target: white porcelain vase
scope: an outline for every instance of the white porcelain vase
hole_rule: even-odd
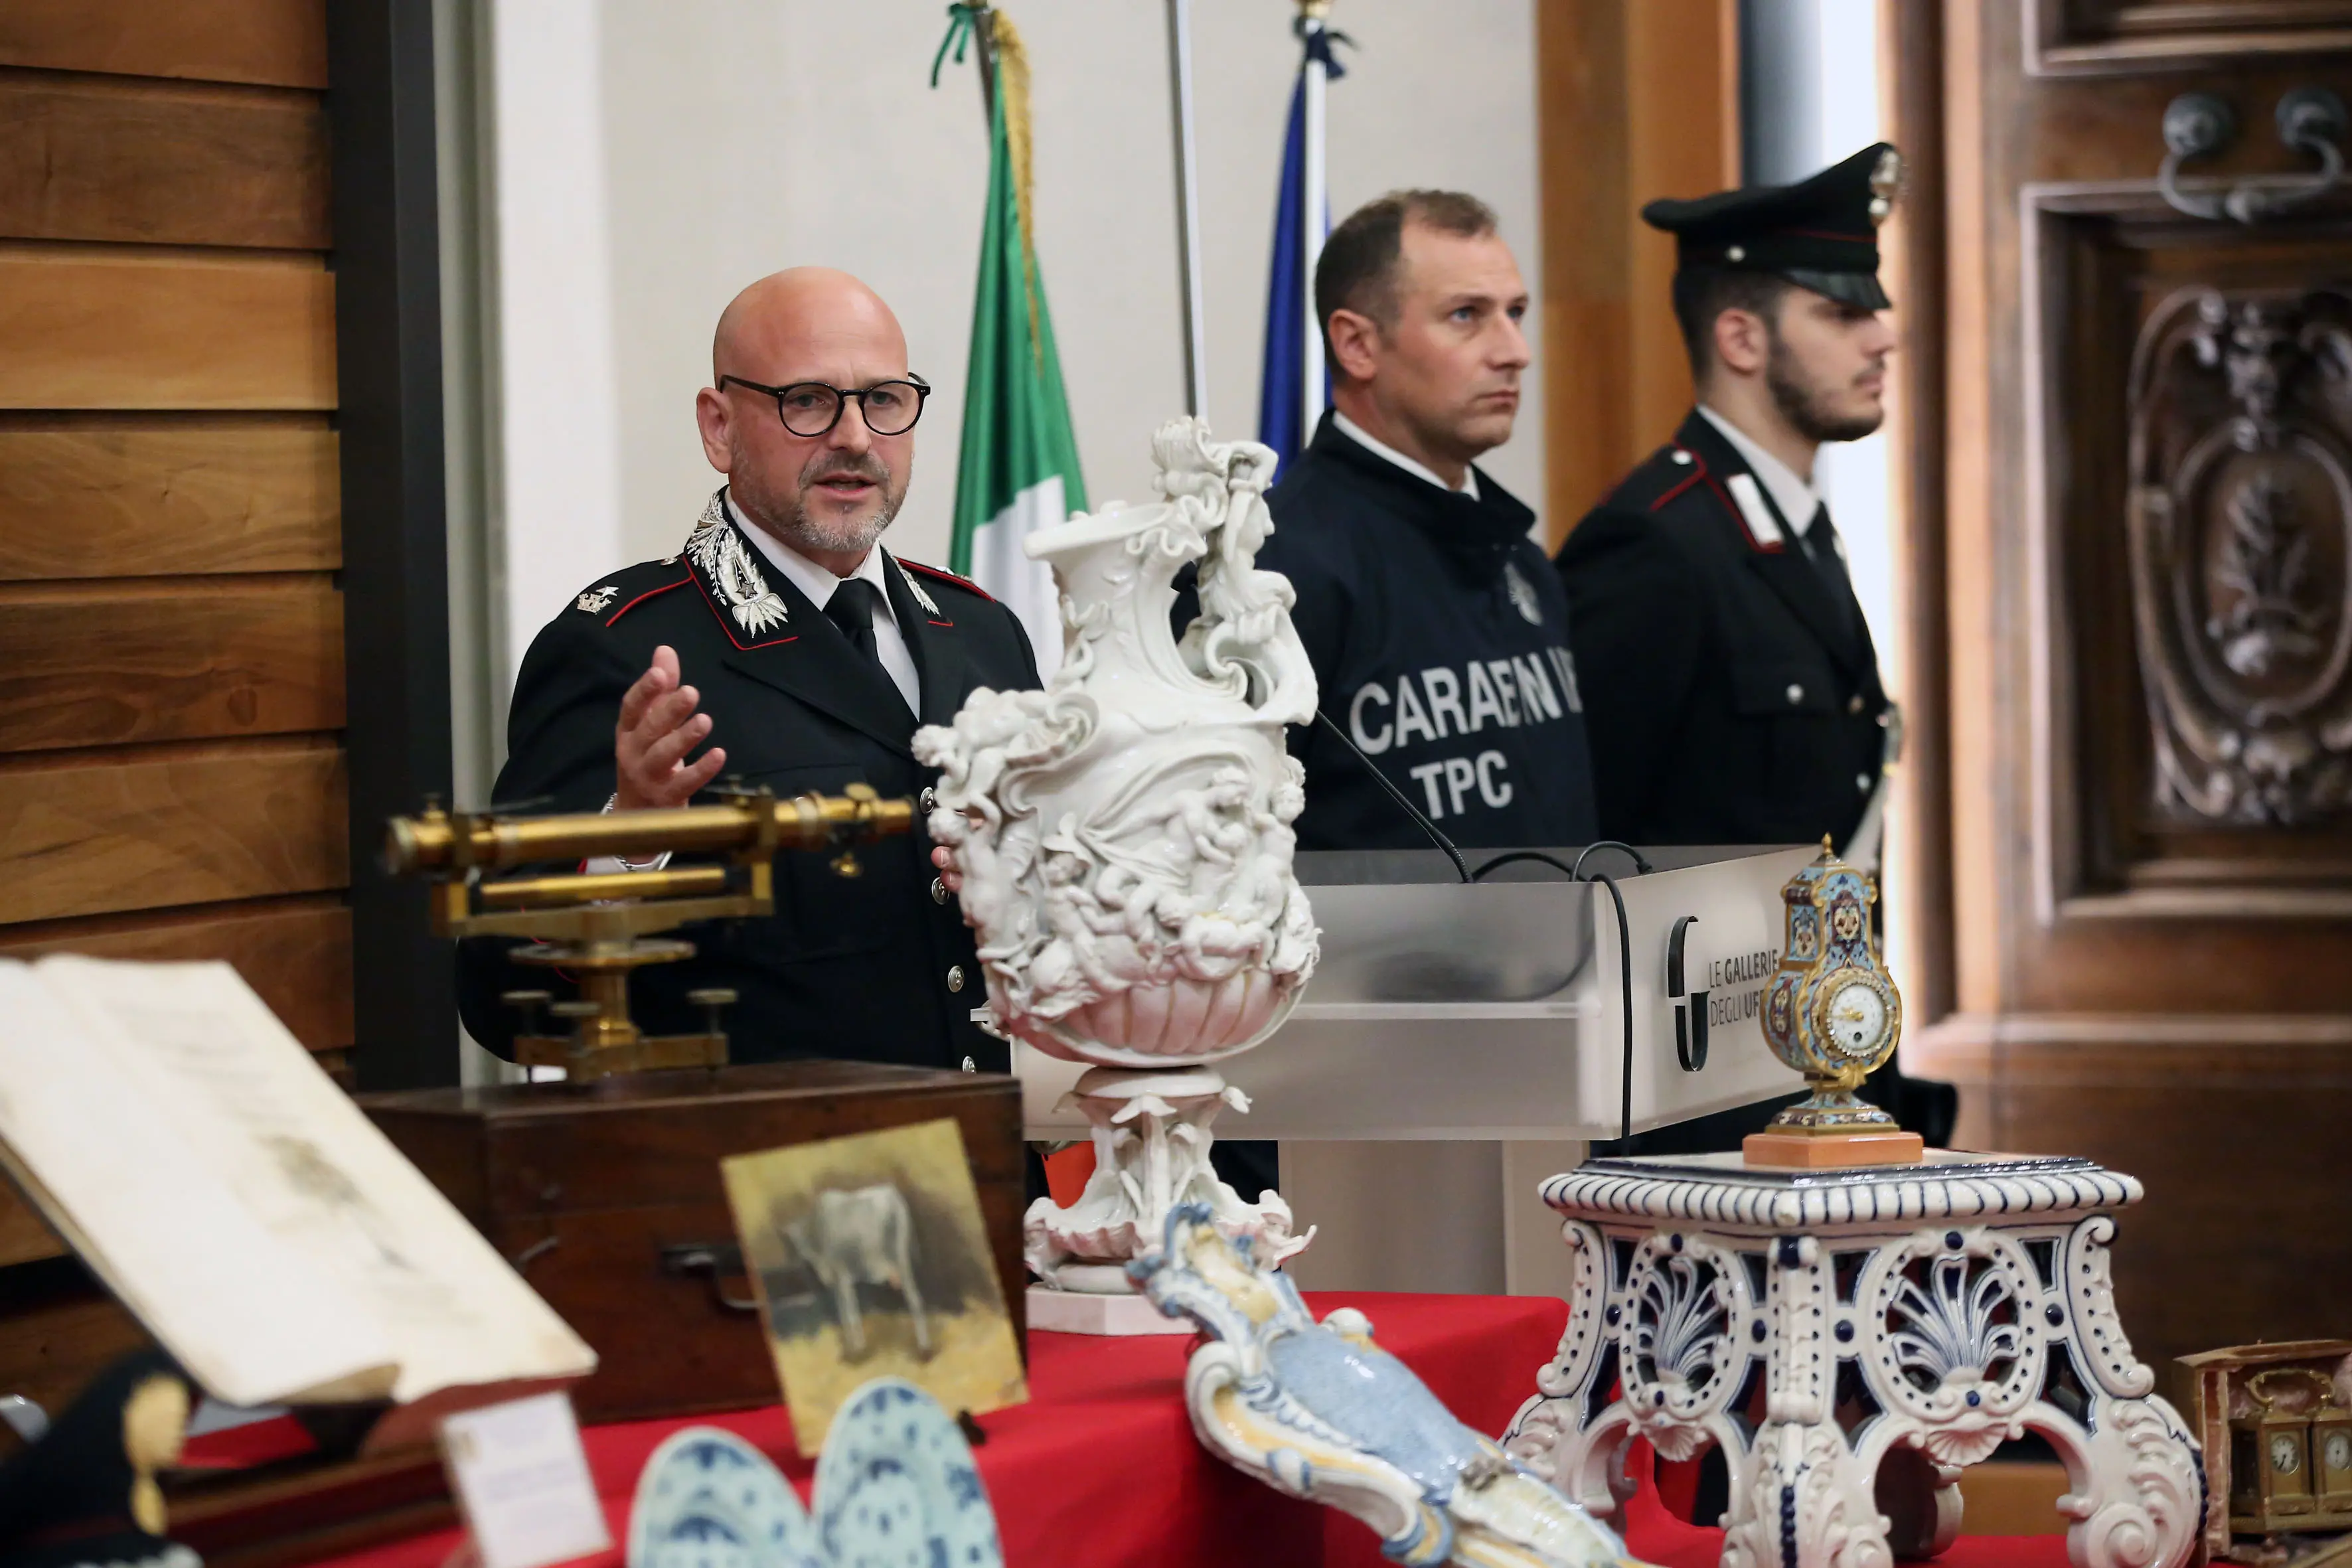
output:
[[[941,772],[929,832],[954,851],[997,1029],[1051,1056],[1092,1065],[1073,1093],[1092,1126],[1097,1169],[1075,1206],[1034,1204],[1025,1221],[1028,1259],[1047,1285],[1113,1294],[1130,1290],[1122,1265],[1156,1245],[1176,1204],[1206,1203],[1223,1231],[1258,1238],[1260,1257],[1284,1258],[1304,1247],[1278,1194],[1246,1201],[1216,1178],[1208,1161],[1215,1115],[1247,1103],[1212,1065],[1262,1043],[1286,1017],[1318,960],[1318,929],[1293,872],[1293,823],[1303,803],[1303,771],[1286,752],[1284,726],[1313,721],[1316,680],[1288,615],[1295,595],[1286,577],[1253,567],[1272,524],[1263,499],[1276,456],[1255,442],[1213,443],[1201,420],[1163,424],[1153,441],[1162,502],[1077,515],[1026,540],[1027,553],[1053,564],[1069,640],[1062,666],[1044,691],[974,690],[951,727],[926,727],[914,737],[916,756]],[[1197,561],[1200,614],[1180,642],[1170,627],[1176,574]]]

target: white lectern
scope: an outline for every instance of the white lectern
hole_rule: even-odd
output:
[[[1771,1057],[1760,1030],[1761,995],[1780,955],[1782,887],[1815,849],[1645,849],[1654,870],[1641,875],[1620,850],[1597,850],[1585,865],[1613,877],[1625,905],[1626,944],[1608,888],[1522,860],[1467,885],[1435,850],[1300,854],[1297,868],[1322,931],[1320,964],[1289,1021],[1230,1075],[1252,1103],[1216,1125],[1220,1138],[1280,1140],[1285,1188],[1300,1226],[1318,1226],[1317,1243],[1290,1267],[1306,1287],[1566,1294],[1570,1268],[1558,1223],[1537,1194],[1540,1182],[1581,1162],[1584,1144],[1801,1090],[1801,1079]],[[1071,1140],[1087,1134],[1085,1118],[1058,1105],[1083,1068],[1014,1047],[1030,1138]],[[1474,868],[1502,852],[1464,851]],[[1576,849],[1545,852],[1573,866]]]

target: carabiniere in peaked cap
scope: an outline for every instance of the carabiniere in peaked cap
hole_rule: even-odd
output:
[[[1879,283],[1877,230],[1890,211],[1900,186],[1903,160],[1892,145],[1881,142],[1793,185],[1748,187],[1690,200],[1656,200],[1643,207],[1642,217],[1652,226],[1677,237],[1679,268],[1714,267],[1769,273],[1840,301],[1868,310],[1885,310],[1891,303]]]

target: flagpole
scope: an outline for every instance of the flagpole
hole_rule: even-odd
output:
[[[1303,68],[1303,156],[1300,249],[1303,264],[1304,335],[1301,389],[1302,416],[1299,438],[1303,446],[1311,439],[1324,412],[1326,380],[1323,335],[1314,302],[1314,281],[1328,218],[1325,119],[1327,76],[1319,49],[1309,48]],[[1327,31],[1331,0],[1298,0],[1298,32],[1304,40]]]
[[[993,7],[986,5],[970,5],[973,19],[972,34],[976,51],[977,74],[983,103],[983,121],[990,121],[993,115],[994,62],[992,29],[995,14]]]
[[[1204,289],[1199,220],[1198,175],[1194,132],[1194,101],[1190,20],[1191,0],[1167,0],[1167,6],[1177,200],[1179,278],[1181,306],[1187,412],[1196,417],[1206,417],[1207,397]]]

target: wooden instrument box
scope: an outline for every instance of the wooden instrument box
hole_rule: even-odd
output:
[[[941,1119],[958,1122],[1016,1337],[1023,1329],[1027,1275],[1020,1238],[1026,1197],[1018,1081],[1013,1078],[838,1061],[801,1061],[618,1075],[585,1084],[541,1083],[362,1095],[366,1112],[600,1356],[599,1371],[572,1391],[583,1422],[655,1417],[776,1403],[781,1394],[719,1172],[723,1157]]]

